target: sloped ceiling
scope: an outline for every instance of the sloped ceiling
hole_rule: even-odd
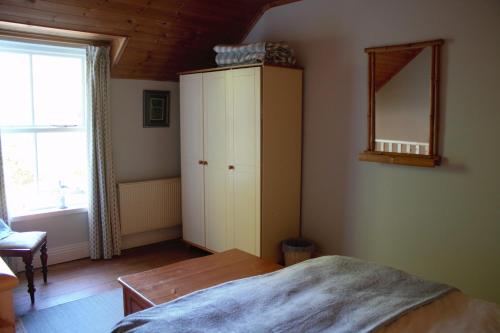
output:
[[[112,76],[118,78],[128,78],[162,80],[177,80],[177,72],[181,71],[215,66],[212,48],[217,43],[239,43],[262,14],[269,8],[299,0],[120,0],[0,0],[0,21],[12,22],[47,27],[129,37],[126,47],[119,61],[112,69]]]
[[[424,48],[418,48],[416,49],[400,50],[396,51],[376,53],[375,76],[375,91],[378,91],[398,73],[420,53]]]

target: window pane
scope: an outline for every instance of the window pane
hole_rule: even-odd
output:
[[[49,208],[57,208],[86,205],[87,199],[87,169],[86,130],[75,132],[57,129],[49,130],[35,128],[39,126],[61,125],[66,126],[81,126],[85,129],[85,50],[27,43],[0,41],[0,126],[4,129],[2,133],[3,157],[9,213],[13,216],[18,216],[31,211]]]
[[[21,133],[12,134],[2,134],[2,151],[5,177],[7,200],[9,214],[14,215],[19,212],[29,210],[33,204],[37,199],[36,172],[34,134],[28,133]]]
[[[65,133],[37,133],[38,162],[39,186],[39,192],[42,197],[50,198],[52,207],[61,207],[82,204],[86,203],[87,181],[86,136],[84,132],[67,132]],[[60,201],[64,195],[64,202]]]
[[[14,126],[12,125],[24,126],[32,124],[31,103],[30,68],[29,55],[18,53],[4,52],[0,51],[0,126]]]
[[[66,57],[47,55],[33,55],[33,87],[35,114],[35,125],[83,125],[84,104],[83,88],[82,58]]]

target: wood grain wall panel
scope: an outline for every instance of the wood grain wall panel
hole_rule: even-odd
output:
[[[380,52],[375,55],[375,91],[379,90],[397,74],[423,50],[422,48],[417,48],[415,49],[405,50],[401,50],[390,52]]]
[[[129,37],[128,44],[119,62],[112,69],[112,77],[163,80],[177,80],[177,72],[188,70],[215,66],[212,47],[219,43],[239,43],[253,25],[268,8],[298,0],[160,0],[0,0],[0,21],[12,22],[47,27]]]

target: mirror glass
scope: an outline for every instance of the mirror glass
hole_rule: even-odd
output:
[[[423,155],[429,155],[429,120],[431,105],[432,46],[419,48],[379,52],[375,57],[374,87],[375,97],[375,151],[384,152],[405,153]]]

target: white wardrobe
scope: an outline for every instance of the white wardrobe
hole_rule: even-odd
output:
[[[298,236],[300,231],[301,151],[302,132],[302,70],[275,66],[256,66],[252,67],[207,70],[180,74],[181,130],[181,167],[183,239],[190,244],[215,252],[236,248],[272,261],[281,261],[280,242],[284,239]]]

